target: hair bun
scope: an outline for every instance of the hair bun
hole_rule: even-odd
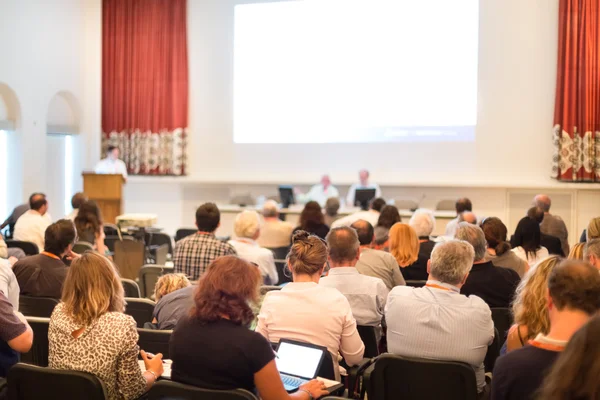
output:
[[[304,242],[309,239],[310,233],[307,232],[303,230],[298,230],[300,231],[295,232],[292,237],[292,243],[294,243],[298,241],[303,242]]]

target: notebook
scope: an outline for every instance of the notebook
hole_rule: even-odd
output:
[[[327,350],[326,348],[305,343],[282,339],[279,343],[276,355],[276,364],[286,391],[291,392],[296,391],[300,386],[316,377]]]

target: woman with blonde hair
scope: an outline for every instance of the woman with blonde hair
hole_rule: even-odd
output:
[[[559,256],[550,256],[532,267],[525,275],[516,290],[512,310],[514,317],[514,324],[508,332],[507,343],[507,351],[511,351],[523,347],[529,340],[534,338],[540,333],[547,333],[550,326],[549,318],[547,312],[547,283],[550,273],[561,259]]]
[[[116,269],[110,261],[97,253],[88,252],[72,261],[63,287],[62,302],[56,306],[51,317],[48,334],[49,346],[49,368],[83,371],[96,375],[105,384],[108,400],[134,399],[146,392],[163,372],[162,355],[158,354],[151,359],[143,350],[141,355],[145,363],[146,371],[142,372],[137,359],[139,351],[136,323],[132,317],[123,313],[125,305],[123,288]]]
[[[584,259],[584,250],[586,243],[576,243],[571,249],[567,258],[570,259],[583,261]]]
[[[190,286],[191,284],[185,274],[179,273],[174,273],[161,276],[158,280],[155,285],[154,294],[154,298],[156,302],[166,295],[180,289]]]
[[[417,271],[412,266],[418,259],[420,245],[418,237],[415,230],[410,225],[402,223],[396,223],[391,228],[389,233],[390,239],[390,244],[389,251],[395,258],[399,266],[405,280],[421,279],[416,276],[422,276],[422,271]]]

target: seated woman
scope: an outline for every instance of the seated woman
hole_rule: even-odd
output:
[[[584,252],[585,244],[587,243],[576,243],[571,249],[567,258],[570,259],[583,261],[584,259]]]
[[[494,266],[507,268],[515,270],[519,275],[522,278],[529,269],[529,264],[524,260],[518,257],[515,253],[511,251],[511,246],[507,239],[507,229],[503,222],[498,217],[488,217],[483,220],[481,226],[485,236],[488,245],[486,259],[493,262]]]
[[[170,274],[166,274],[160,277],[157,281],[155,285],[154,294],[154,299],[157,303],[161,298],[177,290],[190,286],[191,284],[185,274],[179,273],[172,273]]]
[[[514,325],[509,329],[507,340],[507,352],[524,346],[529,340],[534,338],[540,333],[547,333],[550,326],[546,301],[548,276],[560,260],[560,256],[550,256],[530,269],[525,275],[516,290],[512,310],[514,317]]]
[[[96,203],[96,202],[90,200],[82,204],[79,209],[78,213],[74,220],[79,240],[91,244],[95,250],[104,255],[108,254],[108,249],[104,242],[105,236],[103,226],[103,222],[100,210]]]
[[[278,291],[268,292],[264,299],[258,318],[258,325],[256,330],[272,343],[278,343],[280,339],[292,339],[326,347],[332,355],[334,363],[337,367],[337,355],[339,351],[348,365],[352,366],[361,361],[364,353],[364,345],[357,331],[357,326],[347,299],[336,289],[322,286],[318,284],[327,262],[328,254],[327,245],[319,238],[304,231],[299,231],[293,237],[293,241],[288,258],[288,266],[293,276],[293,281]]]
[[[418,237],[414,229],[407,224],[397,223],[390,229],[390,252],[394,257],[398,263],[401,272],[405,280],[427,280],[428,276],[427,269],[427,264],[421,264],[417,263],[419,253],[420,245]]]
[[[86,252],[72,262],[63,287],[62,302],[56,306],[51,316],[48,335],[49,345],[49,368],[83,371],[94,374],[105,384],[109,400],[136,399],[149,389],[156,380],[163,372],[162,355],[158,354],[150,359],[142,350],[141,354],[147,371],[142,372],[137,359],[139,351],[136,323],[132,317],[123,313],[125,305],[123,288],[115,268],[108,259],[94,252]]]
[[[261,247],[256,241],[260,235],[260,219],[259,214],[255,211],[245,210],[238,214],[235,219],[234,226],[235,239],[229,241],[236,251],[238,256],[247,261],[257,264],[262,275],[264,284],[269,285],[276,285],[279,279],[274,260],[274,256],[271,250]]]
[[[259,297],[259,288],[262,281],[259,270],[253,265],[235,256],[224,256],[213,261],[207,271],[202,276],[194,295],[194,306],[188,315],[180,319],[172,335],[170,343],[170,353],[173,361],[172,368],[172,380],[205,388],[226,390],[240,388],[252,391],[256,389],[263,400],[290,399],[315,399],[327,393],[322,383],[314,380],[301,386],[297,392],[291,395],[286,393],[274,360],[275,355],[269,342],[260,335],[247,327],[254,318],[251,305],[257,302]]]
[[[293,230],[292,235],[293,236],[295,232],[302,230],[314,234],[324,240],[330,228],[324,222],[324,217],[320,204],[314,201],[308,201],[300,215],[299,222],[299,226]]]
[[[401,217],[397,208],[392,205],[385,205],[381,210],[377,223],[374,227],[375,233],[375,249],[385,251],[389,251],[389,231],[393,225],[401,221]]]
[[[538,223],[529,217],[524,217],[519,222],[515,231],[513,240],[514,242],[514,247],[512,250],[518,257],[528,262],[529,267],[533,265],[549,256],[548,250],[540,244],[541,236],[540,227]]]

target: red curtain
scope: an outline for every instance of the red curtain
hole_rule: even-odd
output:
[[[120,147],[122,156],[131,174],[168,175],[185,175],[185,151],[188,116],[188,70],[186,14],[186,0],[103,0],[102,51],[102,114],[103,150],[110,144]]]
[[[554,138],[555,152],[553,160],[553,176],[560,181],[600,181],[600,4],[600,0],[560,0],[559,17],[559,30],[558,61],[554,124]]]

